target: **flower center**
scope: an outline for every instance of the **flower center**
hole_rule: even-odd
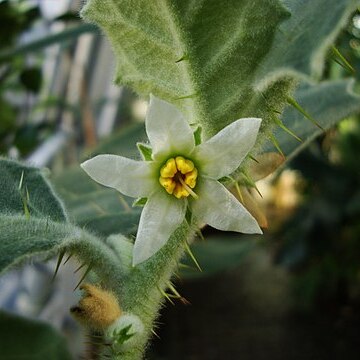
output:
[[[179,199],[191,195],[195,198],[198,197],[192,189],[196,186],[196,182],[198,174],[193,162],[181,156],[177,156],[176,158],[171,158],[167,160],[165,164],[161,167],[160,172],[159,182],[165,189],[168,193],[173,195]]]

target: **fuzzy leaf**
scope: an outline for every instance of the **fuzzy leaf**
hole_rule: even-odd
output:
[[[151,93],[177,105],[186,115],[190,123],[199,123],[203,127],[205,139],[213,135],[231,122],[244,117],[259,117],[264,119],[262,129],[274,123],[271,118],[273,109],[281,111],[287,96],[292,89],[292,81],[284,77],[289,71],[293,74],[302,72],[306,75],[314,75],[316,69],[311,64],[316,62],[321,68],[325,52],[351,10],[355,8],[354,0],[320,0],[315,2],[288,0],[285,4],[276,0],[232,0],[226,1],[210,0],[206,1],[174,0],[151,1],[137,0],[88,0],[81,14],[88,20],[97,23],[110,39],[117,59],[116,81],[129,86],[145,96]],[[274,79],[274,64],[283,64],[287,71],[277,71]],[[321,26],[314,20],[313,10],[321,14]],[[266,83],[261,93],[254,90],[261,81]],[[298,65],[299,59],[305,59],[303,68]],[[293,37],[296,31],[296,37],[290,43],[287,36]],[[267,84],[270,74],[272,80],[271,85]]]
[[[330,81],[321,83],[317,85],[302,85],[296,92],[295,97],[297,101],[325,130],[330,128],[343,119],[355,113],[360,112],[360,96],[353,92],[353,86],[354,84],[352,80],[342,80],[338,81]],[[294,156],[302,149],[306,146],[316,137],[323,132],[298,111],[289,106],[285,111],[283,117],[284,124],[292,130],[297,135],[303,139],[303,143],[300,143],[281,129],[276,130],[275,136],[278,140],[281,148],[288,160]],[[268,144],[265,148],[268,150],[273,149],[272,145]]]
[[[256,75],[257,84],[257,88],[264,88],[268,82],[272,81],[282,75],[286,74],[299,76],[305,78],[313,76],[319,78],[322,74],[325,59],[341,28],[345,26],[351,13],[359,2],[352,0],[319,0],[315,1],[299,0],[284,0],[283,2],[291,14],[289,19],[281,24],[277,30],[269,52],[260,65]],[[321,19],[321,21],[314,21],[314,19]]]
[[[0,353],[2,359],[44,360],[42,359],[61,360],[71,360],[72,358],[67,348],[65,338],[49,325],[45,323],[40,322],[23,318],[0,311]]]
[[[64,250],[71,254],[76,254],[82,262],[92,265],[94,271],[100,273],[103,279],[113,279],[115,282],[116,275],[120,275],[123,270],[116,254],[105,244],[96,237],[81,229],[70,224],[56,222],[46,219],[38,219],[34,217],[27,219],[23,216],[15,215],[6,215],[0,214],[0,273],[10,267],[23,263],[29,258],[38,255],[47,258],[55,255]]]
[[[101,269],[105,273],[113,273],[113,268],[121,266],[117,257],[101,240],[68,222],[63,206],[42,174],[41,170],[23,165],[10,160],[0,159],[0,273],[9,267],[22,263],[30,257],[36,255],[41,255],[47,258],[56,254],[62,250],[72,253],[78,254],[82,261],[93,264],[95,270]]]
[[[31,217],[43,218],[55,221],[62,222],[66,221],[66,215],[62,204],[53,191],[50,185],[43,175],[42,171],[36,168],[28,167],[11,160],[0,159],[0,213],[11,214],[17,214],[24,215],[27,208]]]

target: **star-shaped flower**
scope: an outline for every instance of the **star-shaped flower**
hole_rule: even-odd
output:
[[[148,259],[160,249],[183,221],[188,207],[197,220],[218,229],[246,233],[262,233],[256,220],[232,194],[218,180],[234,172],[239,166],[255,142],[262,119],[252,118],[240,119],[232,123],[208,140],[196,146],[192,129],[180,111],[174,106],[151,95],[145,126],[152,150],[150,161],[138,161],[115,155],[99,155],[81,164],[82,167],[92,179],[103,185],[113,188],[128,196],[138,198],[147,198],[140,220],[133,253],[133,264],[136,265]]]

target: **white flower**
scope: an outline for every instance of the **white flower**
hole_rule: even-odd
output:
[[[82,167],[92,179],[103,185],[113,188],[130,197],[146,197],[147,201],[141,215],[133,255],[133,264],[136,265],[146,260],[156,253],[167,241],[171,235],[184,220],[187,206],[198,221],[208,224],[217,229],[247,233],[262,233],[255,219],[243,206],[218,180],[236,170],[255,142],[262,119],[252,118],[240,119],[232,123],[208,140],[196,146],[192,129],[180,111],[174,106],[151,95],[146,121],[146,130],[152,149],[152,161],[138,161],[115,155],[99,155],[81,164]]]

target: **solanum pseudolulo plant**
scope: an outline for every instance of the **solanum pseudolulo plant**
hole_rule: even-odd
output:
[[[341,120],[359,111],[360,103],[351,79],[322,79],[323,70],[330,61],[330,52],[338,63],[343,58],[335,46],[336,39],[358,7],[359,0],[321,0],[315,1],[283,0],[246,0],[210,1],[178,0],[158,1],[86,0],[80,14],[83,18],[99,27],[112,46],[116,63],[115,84],[129,87],[139,95],[151,99],[145,123],[149,144],[138,144],[143,161],[112,155],[100,155],[83,162],[82,167],[93,180],[136,199],[134,204],[144,206],[142,212],[122,209],[110,190],[100,191],[91,185],[80,192],[78,184],[84,181],[84,172],[78,168],[55,175],[54,183],[62,199],[58,196],[41,170],[7,159],[0,159],[0,271],[5,271],[28,260],[30,256],[58,257],[55,273],[73,256],[79,261],[84,272],[78,285],[85,281],[83,297],[72,313],[86,326],[100,334],[105,343],[100,352],[105,358],[127,360],[143,360],[150,339],[156,332],[158,313],[165,300],[182,299],[172,280],[186,251],[193,257],[189,247],[205,223],[219,230],[258,234],[266,224],[251,203],[248,190],[243,187],[255,188],[255,182],[295,155],[318,135]],[[235,184],[239,192],[239,202],[227,188]],[[135,242],[129,237],[138,221],[140,216]],[[119,133],[115,143],[117,147],[127,134]],[[257,216],[257,221],[241,202]],[[276,149],[281,156],[271,155]]]
[[[140,220],[133,253],[133,266],[144,262],[157,252],[167,241],[171,235],[184,220],[187,211],[190,211],[198,223],[206,223],[218,229],[246,233],[262,233],[258,223],[239,201],[231,194],[219,180],[234,172],[254,145],[262,119],[252,118],[239,119],[233,122],[207,141],[197,144],[191,127],[180,111],[175,106],[151,95],[149,107],[145,122],[147,134],[151,147],[139,146],[142,151],[143,161],[138,161],[115,155],[99,155],[81,164],[82,167],[92,179],[103,185],[113,188],[130,197],[147,199]]]

